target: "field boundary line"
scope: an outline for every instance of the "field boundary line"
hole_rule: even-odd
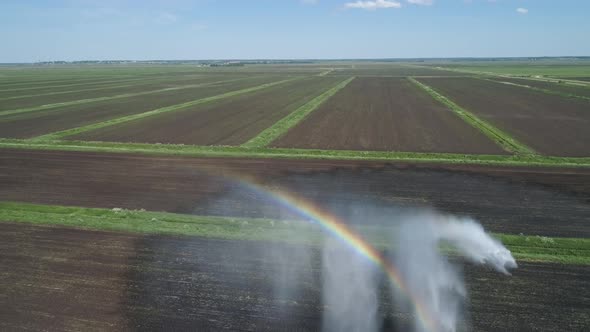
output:
[[[16,139],[0,138],[0,149],[25,149],[38,150],[132,154],[154,156],[177,156],[199,158],[237,158],[286,159],[339,160],[385,162],[400,162],[450,164],[485,165],[499,166],[556,167],[590,168],[590,157],[561,157],[534,155],[491,155],[405,152],[373,151],[333,150],[274,148],[246,148],[239,146],[206,146],[175,144],[128,143],[63,140],[49,140],[37,141],[28,139]]]
[[[122,123],[136,120],[164,113],[179,111],[186,108],[230,97],[252,92],[260,90],[295,80],[297,79],[288,79],[286,80],[277,81],[243,89],[231,91],[221,94],[202,98],[179,104],[171,105],[145,112],[117,118],[112,119],[84,126],[72,128],[39,136],[29,139],[33,141],[56,140],[66,137],[93,130],[115,125]]]
[[[71,101],[43,105],[25,108],[10,110],[0,111],[0,116],[2,116],[40,111],[44,110],[57,108],[66,106],[70,106],[97,102],[110,100],[127,98],[159,93],[207,86],[226,83],[234,81],[248,79],[246,78],[241,78],[239,79],[218,81],[214,82],[195,84],[153,90],[131,93],[119,94],[119,95],[90,98]]]
[[[250,148],[265,147],[288,132],[292,128],[298,124],[321,105],[349,84],[356,77],[350,77],[334,86],[292,112],[261,132],[256,136],[240,146]]]
[[[479,130],[507,151],[513,153],[521,155],[536,155],[537,153],[531,148],[520,142],[508,134],[489,123],[481,119],[474,114],[459,106],[449,99],[426,84],[422,83],[411,77],[407,78],[430,95],[436,100],[448,107],[463,120],[474,127]]]
[[[286,222],[276,219],[181,214],[140,210],[74,207],[16,202],[0,202],[0,222],[15,224],[26,224],[53,227],[59,226],[78,229],[147,234],[164,234],[180,236],[194,236],[232,240],[267,241],[277,241],[277,239],[287,239],[287,242],[295,244],[322,245],[322,233],[304,220],[294,219]],[[506,245],[519,261],[537,261],[574,264],[590,265],[590,238],[549,237],[500,233],[491,234]],[[368,234],[367,240],[377,248],[386,249],[391,247],[391,243],[381,235],[390,234],[393,230],[391,226],[360,226],[364,234]],[[449,255],[453,255],[453,251],[441,250]]]
[[[500,78],[495,79],[491,79],[482,77],[474,77],[474,78],[491,82],[512,86],[520,87],[529,89],[534,91],[538,91],[546,94],[558,96],[568,98],[573,98],[586,100],[590,100],[590,97],[578,95],[573,93],[561,92],[559,91],[542,88],[531,86],[524,84],[515,83],[513,82],[501,81]],[[589,91],[590,93],[590,88]]]

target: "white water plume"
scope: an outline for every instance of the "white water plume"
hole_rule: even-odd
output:
[[[471,219],[466,218],[462,219],[449,216],[443,216],[431,213],[425,213],[404,221],[396,234],[395,264],[401,272],[406,283],[409,292],[420,299],[426,319],[432,320],[437,330],[444,331],[456,331],[458,322],[460,321],[467,292],[458,266],[450,262],[441,252],[441,244],[446,249],[465,258],[472,263],[489,266],[497,271],[508,275],[511,268],[516,268],[517,264],[511,253],[497,240],[491,237],[484,231],[483,227]],[[414,325],[416,331],[426,331],[430,327],[424,326],[423,318],[415,313],[416,320]],[[403,294],[395,294],[396,299],[403,302],[407,297]],[[399,303],[406,306],[410,303]]]
[[[376,266],[359,255],[353,254],[340,242],[334,239],[326,239],[322,253],[322,291],[323,303],[326,307],[323,317],[323,331],[330,332],[344,331],[367,332],[376,331],[379,327],[377,316],[378,301],[377,294]]]

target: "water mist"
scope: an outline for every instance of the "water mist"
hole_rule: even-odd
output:
[[[401,272],[408,288],[407,292],[420,299],[423,311],[433,322],[434,326],[425,326],[423,319],[419,314],[415,313],[415,331],[427,331],[433,329],[440,331],[455,331],[458,323],[462,317],[462,311],[467,293],[459,267],[449,261],[447,257],[441,254],[441,248],[462,257],[475,264],[486,265],[503,274],[509,274],[509,269],[518,267],[510,252],[500,242],[486,234],[482,226],[468,218],[458,218],[430,213],[424,213],[403,221],[394,238],[395,248],[395,264]],[[402,305],[415,309],[408,301],[406,294],[401,294],[398,289],[394,295],[396,300]]]

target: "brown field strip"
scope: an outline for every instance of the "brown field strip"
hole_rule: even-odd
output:
[[[590,102],[582,100],[570,99],[520,87],[473,78],[418,78],[418,80],[444,95],[457,104],[512,135],[517,139],[542,154],[558,156],[582,157],[590,156],[590,113]]]
[[[320,250],[294,245],[247,241],[233,241],[188,237],[153,236],[30,226],[0,222],[0,270],[2,274],[0,281],[0,329],[14,331],[38,330],[85,331],[158,330],[196,330],[317,331],[322,329],[322,254]],[[477,331],[529,331],[548,330],[581,331],[590,323],[585,311],[590,297],[587,276],[590,272],[589,266],[531,263],[521,262],[512,277],[508,278],[491,271],[463,263],[470,300],[465,309],[472,328]],[[411,331],[412,318],[394,306],[390,290],[383,286],[378,296],[379,316],[386,331]]]
[[[207,85],[134,97],[121,98],[99,102],[67,106],[54,109],[0,116],[0,137],[28,138],[103,121],[118,117],[145,112],[165,106],[169,106],[248,87],[259,85],[277,80],[277,78],[269,77],[241,80],[217,81],[220,83],[202,83]]]
[[[406,79],[390,78],[357,78],[334,96],[323,104],[308,117],[271,145],[277,147],[351,150],[400,151],[496,154],[506,154],[504,150],[476,129],[465,123],[451,111]]]
[[[239,145],[247,141],[262,131],[342,80],[332,77],[314,77],[309,79],[298,80],[252,93],[224,99],[210,104],[201,105],[171,114],[163,114],[139,120],[103,128],[69,137],[67,139],[102,141],[126,142],[165,143],[174,143],[204,145]]]
[[[312,160],[160,157],[117,154],[2,149],[0,155],[0,200],[89,207],[141,209],[182,213],[256,217],[280,217],[282,212],[273,202],[262,200],[236,183],[224,181],[223,174],[257,177],[267,185],[300,193],[328,208],[336,206],[347,209],[365,201],[386,207],[413,206],[430,206],[442,211],[475,217],[491,231],[504,233],[572,237],[590,237],[590,228],[587,219],[590,214],[590,169],[572,169],[420,164],[324,160]]]

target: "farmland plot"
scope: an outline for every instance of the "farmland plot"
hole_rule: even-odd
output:
[[[118,331],[131,329],[146,330],[242,330],[246,327],[256,331],[298,330],[321,331],[323,313],[321,275],[321,251],[296,245],[248,241],[233,241],[191,237],[153,236],[0,223],[1,248],[0,253],[0,269],[4,272],[0,282],[0,330],[83,330]],[[590,270],[589,266],[575,266],[556,264],[522,263],[511,278],[465,264],[466,282],[470,292],[470,299],[466,309],[472,328],[477,331],[582,330],[590,323],[584,313],[590,296],[586,278]],[[388,289],[383,287],[376,298],[384,330],[410,330],[413,317],[395,309]],[[285,271],[292,271],[297,277],[285,277]]]
[[[216,81],[220,83],[205,86],[174,90],[133,97],[115,99],[98,102],[67,106],[59,108],[0,116],[0,137],[27,138],[67,129],[86,125],[127,115],[140,113],[166,106],[174,105],[198,99],[258,85],[279,80],[275,77],[262,77],[242,80],[228,80],[228,82]]]
[[[472,78],[420,78],[419,81],[430,86],[462,107],[511,134],[517,139],[540,153],[549,155],[577,157],[590,156],[590,113],[590,102],[582,100],[570,99],[525,88]]]
[[[206,145],[237,145],[242,144],[318,95],[340,82],[343,79],[331,77],[314,77],[283,84],[257,92],[230,98],[206,105],[200,105],[178,112],[161,115],[104,128],[70,137],[77,140],[160,143],[176,143]]]
[[[466,153],[499,154],[507,153],[476,129],[465,123],[450,110],[434,100],[426,93],[406,79],[386,78],[357,78],[316,110],[306,119],[272,144],[275,147],[360,150]]]
[[[4,98],[0,97],[0,111],[24,108],[91,98],[110,96],[175,87],[241,78],[246,78],[243,76],[227,77],[207,76],[203,75],[186,78],[135,79],[130,81],[125,80],[118,83],[109,82],[108,84],[87,85],[57,89],[29,90],[19,92]]]
[[[590,98],[590,86],[580,86],[568,84],[560,83],[555,83],[543,81],[526,79],[509,78],[505,78],[495,78],[496,81],[501,82],[505,82],[528,86],[541,89],[553,91],[561,93],[565,95],[575,95]]]
[[[279,218],[282,212],[272,201],[262,199],[234,183],[224,181],[224,174],[235,174],[263,179],[266,185],[295,192],[326,207],[347,209],[365,201],[396,207],[430,206],[445,212],[476,217],[491,231],[504,233],[578,237],[590,235],[590,226],[587,221],[590,210],[590,169],[575,169],[430,165],[418,166],[396,165],[374,162],[315,160],[155,157],[136,155],[48,151],[4,150],[0,156],[0,200],[88,207],[140,209],[206,215]]]

